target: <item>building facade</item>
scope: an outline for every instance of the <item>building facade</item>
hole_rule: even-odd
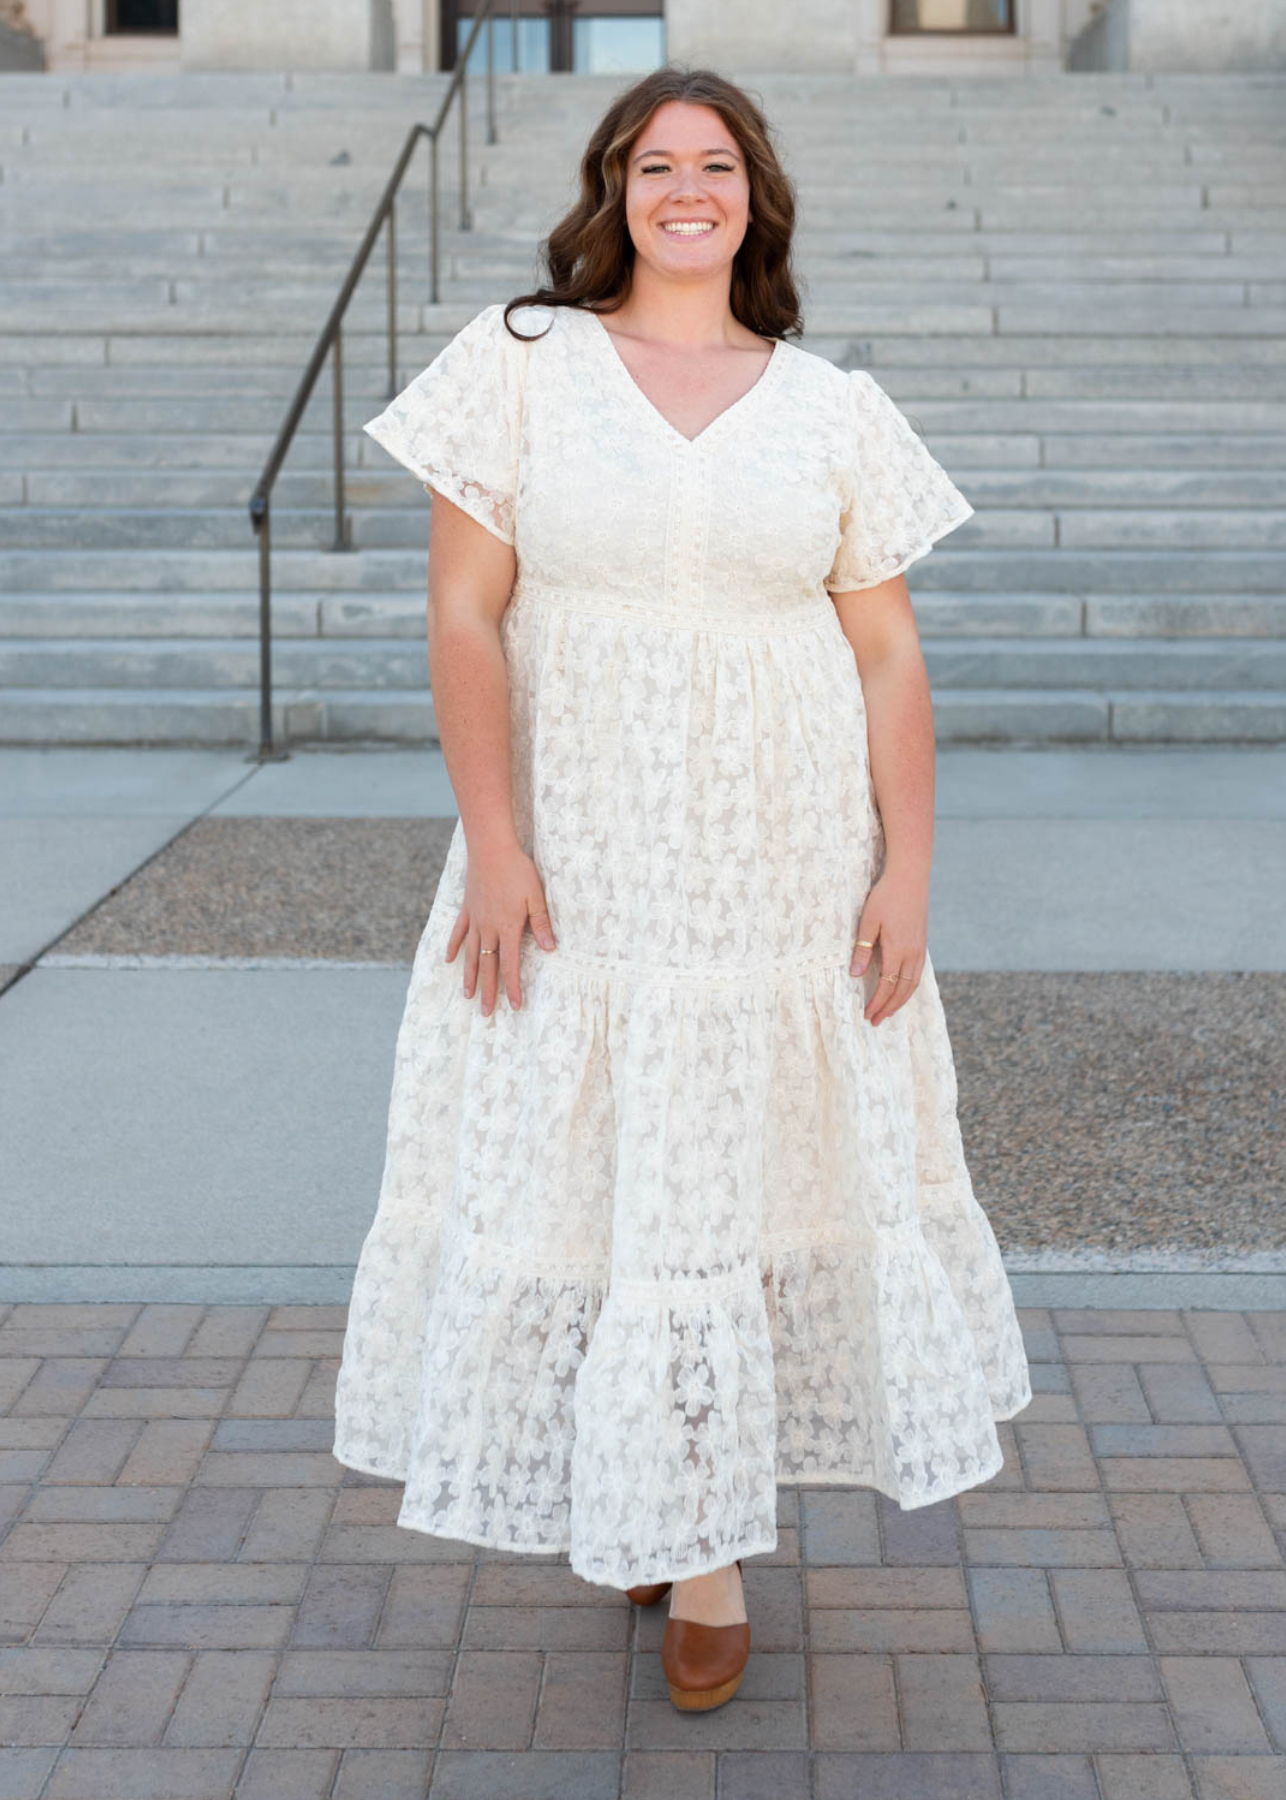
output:
[[[638,73],[669,58],[736,69],[843,73],[1046,73],[1069,68],[1222,71],[1286,68],[1286,0],[997,0],[797,0],[788,8],[769,0],[498,0],[492,51],[498,71]],[[277,69],[431,71],[451,68],[472,21],[473,0],[231,0],[0,0],[0,28],[7,66],[70,70]]]

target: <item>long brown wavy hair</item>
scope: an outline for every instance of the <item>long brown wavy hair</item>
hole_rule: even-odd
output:
[[[513,328],[509,315],[515,308],[529,304],[588,308],[604,312],[615,311],[628,295],[636,252],[627,224],[625,196],[628,152],[656,107],[671,100],[707,105],[718,113],[738,144],[748,170],[750,220],[733,262],[730,287],[730,309],[741,324],[765,337],[800,336],[804,327],[791,264],[797,193],[779,160],[764,112],[745,90],[710,69],[668,63],[641,78],[614,99],[591,134],[580,161],[580,197],[539,246],[549,279],[532,292],[510,299],[503,310],[506,327],[523,342],[531,341]]]

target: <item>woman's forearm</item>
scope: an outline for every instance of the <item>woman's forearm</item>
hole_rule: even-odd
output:
[[[933,715],[928,677],[918,639],[905,640],[861,668],[861,682],[866,703],[871,771],[886,841],[886,866],[929,877],[933,849],[935,758]]]
[[[513,806],[508,669],[497,626],[484,618],[456,619],[448,624],[429,625],[428,646],[430,681],[438,733],[469,850],[476,853],[518,845]]]

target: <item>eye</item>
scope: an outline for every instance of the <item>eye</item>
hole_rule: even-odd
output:
[[[649,174],[655,172],[663,172],[668,169],[669,165],[663,163],[643,165],[640,169],[640,174]],[[706,165],[706,168],[722,172],[734,172],[734,166],[720,162]]]

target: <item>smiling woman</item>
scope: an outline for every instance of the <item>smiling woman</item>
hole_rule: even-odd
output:
[[[990,1480],[1004,1461],[996,1427],[1032,1398],[1023,1344],[999,1250],[963,1162],[950,1043],[926,943],[928,691],[901,572],[974,510],[874,378],[803,350],[789,261],[794,201],[753,101],[713,72],[661,70],[614,100],[585,152],[581,199],[546,242],[551,280],[534,294],[484,307],[365,429],[435,494],[429,565],[429,651],[435,706],[460,813],[416,959],[399,1033],[381,1198],[358,1263],[336,1392],[336,1458],[405,1483],[399,1525],[511,1551],[566,1552],[575,1573],[646,1603],[672,1592],[661,1659],[676,1707],[721,1705],[740,1681],[750,1643],[740,1564],[777,1546],[778,1484],[861,1485],[918,1508]]]

